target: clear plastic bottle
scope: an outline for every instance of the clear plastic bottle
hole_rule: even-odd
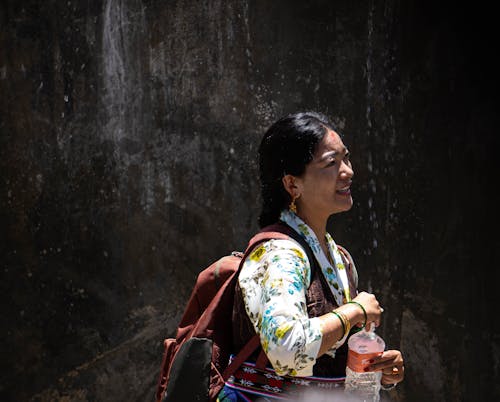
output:
[[[369,360],[382,354],[385,349],[385,343],[382,338],[375,334],[375,324],[371,323],[369,330],[362,330],[351,336],[348,342],[348,354],[346,371],[345,392],[351,394],[356,397],[356,400],[367,402],[379,402],[380,398],[380,382],[382,374],[380,371],[373,371],[365,372],[364,368],[370,365]]]

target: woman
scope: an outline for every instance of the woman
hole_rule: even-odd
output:
[[[350,210],[353,203],[350,190],[353,174],[348,150],[325,116],[310,112],[286,116],[271,126],[264,136],[259,151],[263,207],[259,222],[262,228],[277,223],[290,232],[290,238],[270,240],[258,245],[245,261],[239,276],[235,298],[233,332],[237,347],[244,345],[255,332],[259,333],[262,347],[271,369],[260,371],[261,365],[249,364],[240,369],[226,384],[219,396],[220,402],[256,400],[264,396],[269,399],[300,388],[301,383],[323,388],[344,382],[346,361],[346,342],[351,328],[360,327],[373,321],[378,327],[383,310],[373,294],[356,291],[357,277],[354,266],[347,251],[336,245],[326,228],[330,215]],[[399,351],[387,350],[379,357],[372,360],[368,370],[382,370],[382,388],[389,388],[402,381],[404,373],[403,358]]]

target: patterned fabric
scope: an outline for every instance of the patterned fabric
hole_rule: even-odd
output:
[[[323,273],[328,283],[338,305],[340,306],[351,300],[347,274],[344,263],[337,246],[330,234],[326,232],[326,242],[330,256],[334,264],[332,265],[327,257],[324,253],[316,236],[312,229],[296,215],[292,212],[288,210],[284,210],[281,214],[280,219],[302,235],[312,249],[315,256],[321,267]]]
[[[306,302],[306,292],[311,280],[311,268],[304,249],[294,240],[270,240],[257,247],[246,260],[239,275],[239,282],[247,314],[255,329],[260,334],[262,346],[278,375],[311,376],[316,359],[322,340],[322,335],[319,318],[308,317]],[[312,249],[331,290],[339,306],[350,300],[349,288],[345,267],[337,247],[330,235],[326,236],[331,258],[335,263],[333,267],[324,254],[314,233],[299,217],[288,211],[283,211],[280,218],[304,237]],[[336,349],[342,345],[343,341],[338,341],[328,353],[333,357]]]
[[[255,364],[247,362],[241,366],[227,382],[223,390],[219,396],[218,400],[222,402],[231,401],[253,401],[260,397],[260,400],[288,400],[298,395],[308,389],[314,389],[329,390],[343,387],[345,377],[329,378],[280,376],[276,374],[274,370],[268,368],[262,369],[256,368]]]
[[[219,394],[217,398],[216,402],[252,402],[261,399],[260,395],[255,395],[242,391],[237,390],[232,388],[227,385],[226,384]]]

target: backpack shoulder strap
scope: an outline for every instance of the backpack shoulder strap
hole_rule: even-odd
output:
[[[274,239],[289,239],[288,235],[280,231],[261,231],[251,238],[243,255],[231,256],[238,259],[238,266],[224,281],[211,301],[201,313],[197,321],[190,329],[188,336],[192,336],[205,337],[213,330],[215,321],[218,321],[215,317],[215,310],[219,309],[217,305],[230,303],[232,306],[232,302],[234,295],[234,290],[239,273],[247,256],[251,253],[256,246],[267,240]]]
[[[296,241],[303,249],[306,253],[312,271],[316,265],[316,260],[313,252],[306,240],[298,233],[291,227],[287,224],[281,221],[276,223],[265,227],[261,229],[261,230],[250,242],[255,238],[262,235],[267,235],[266,240],[275,239],[292,239]]]
[[[260,336],[256,333],[247,343],[236,355],[225,369],[223,373],[223,378],[225,382],[246,360],[260,345]]]

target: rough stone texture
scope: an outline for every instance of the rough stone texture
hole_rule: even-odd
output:
[[[226,1],[93,0],[49,1],[4,1],[0,6],[0,204],[2,265],[1,356],[0,400],[5,401],[152,401],[164,337],[172,335],[197,272],[218,256],[242,247],[256,228],[259,201],[255,151],[265,128],[281,114],[304,109],[322,110],[333,118],[351,150],[356,173],[353,211],[333,219],[330,228],[338,242],[348,247],[357,261],[362,287],[376,293],[386,310],[380,333],[391,347],[402,349],[407,361],[407,378],[391,399],[410,401],[473,401],[499,398],[499,336],[495,292],[499,239],[493,235],[496,197],[491,189],[498,181],[494,150],[498,149],[496,107],[498,71],[490,59],[495,53],[493,12],[468,6],[390,1]]]

